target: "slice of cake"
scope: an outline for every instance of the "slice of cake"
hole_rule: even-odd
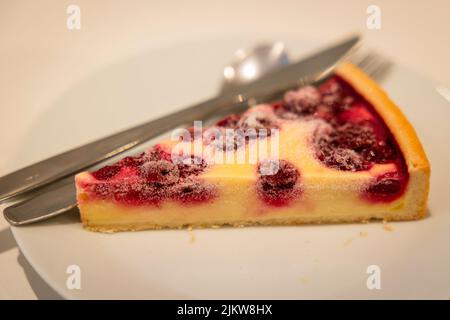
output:
[[[127,157],[112,165],[106,166],[94,172],[83,172],[76,176],[77,197],[83,225],[92,231],[112,231],[229,225],[233,226],[263,224],[268,225],[318,223],[359,222],[373,219],[396,220],[408,220],[421,218],[425,216],[430,174],[429,163],[413,128],[401,112],[373,80],[352,64],[342,64],[335,73],[318,86],[307,86],[287,92],[282,101],[252,107],[242,114],[228,116],[207,130],[182,131],[176,138],[161,142],[139,156]]]

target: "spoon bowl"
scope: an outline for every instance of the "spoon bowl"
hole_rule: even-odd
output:
[[[223,82],[221,91],[225,92],[230,89],[255,80],[266,74],[289,64],[290,64],[290,59],[285,46],[284,42],[276,41],[278,42],[258,45],[250,49],[240,49],[235,52],[234,57],[230,64],[224,68],[223,75]]]

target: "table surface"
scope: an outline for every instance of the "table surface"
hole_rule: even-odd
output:
[[[369,30],[366,25],[368,2],[359,0],[327,1],[280,0],[276,1],[209,1],[100,1],[78,0],[70,2],[78,5],[81,11],[81,30],[68,30],[66,26],[68,2],[45,0],[33,3],[29,1],[1,0],[0,5],[0,102],[1,109],[0,128],[3,155],[17,155],[16,142],[28,135],[34,116],[44,110],[48,104],[85,76],[93,73],[109,63],[160,47],[201,38],[244,32],[252,34],[266,34],[268,40],[279,34],[294,35],[328,42],[355,31],[363,34],[367,46],[375,48],[394,61],[400,61],[432,79],[436,83],[450,88],[450,43],[447,38],[450,33],[450,0],[390,1],[376,1],[381,10],[381,30]],[[47,299],[60,298],[38,275],[20,252],[6,221],[0,216],[0,299]],[[30,154],[21,158],[0,156],[0,176],[41,159],[39,155]]]

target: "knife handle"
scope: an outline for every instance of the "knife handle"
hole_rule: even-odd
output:
[[[13,226],[18,226],[32,223],[47,219],[63,213],[76,207],[77,206],[75,185],[73,177],[69,177],[59,181],[54,185],[45,186],[40,193],[24,201],[15,204],[4,209],[3,213],[6,220]]]

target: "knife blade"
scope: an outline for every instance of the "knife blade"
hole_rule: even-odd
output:
[[[261,98],[269,94],[291,88],[307,80],[317,79],[329,73],[337,63],[343,59],[356,44],[359,40],[359,36],[353,36],[338,44],[329,47],[292,64],[275,71],[255,81],[233,89],[224,94],[206,101],[160,118],[68,151],[12,173],[0,178],[0,202],[21,195],[34,189],[41,188],[38,196],[32,196],[5,209],[4,214],[7,221],[13,225],[20,225],[39,221],[63,212],[76,205],[73,191],[67,186],[69,180],[73,182],[73,174],[110,158],[153,138],[170,129],[185,123],[202,119],[221,110],[225,110],[231,106],[235,106],[250,98]],[[65,177],[63,183],[56,187],[49,184]],[[59,205],[51,202],[51,199],[65,199]]]
[[[77,206],[75,184],[73,175],[70,177],[59,180],[53,184],[47,185],[39,192],[27,200],[15,204],[4,209],[4,215],[6,220],[12,225],[16,226],[33,223],[44,220],[71,210]]]

